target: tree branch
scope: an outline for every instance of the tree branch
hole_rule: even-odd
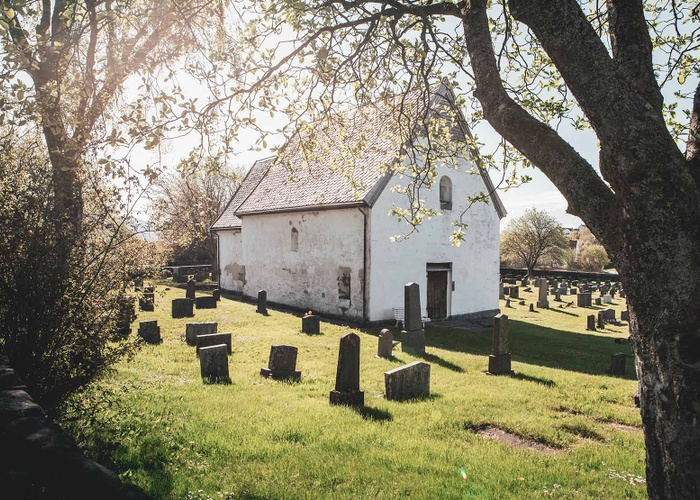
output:
[[[569,201],[569,211],[587,221],[592,230],[613,250],[622,249],[622,240],[618,225],[609,223],[622,213],[613,193],[596,173],[590,164],[552,129],[529,114],[505,92],[497,65],[490,34],[485,0],[473,0],[465,7],[463,18],[465,40],[476,82],[475,94],[481,103],[487,120],[504,138],[520,151],[548,177]]]
[[[608,0],[607,3],[611,42],[614,60],[627,78],[632,88],[660,113],[662,112],[663,98],[657,83],[653,68],[652,55],[652,44],[644,15],[642,1],[616,0]]]

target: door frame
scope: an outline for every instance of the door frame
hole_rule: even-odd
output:
[[[440,263],[430,263],[426,263],[426,317],[427,315],[428,294],[429,288],[428,281],[430,272],[447,272],[446,289],[446,317],[441,319],[446,319],[450,317],[452,312],[451,302],[452,302],[452,262]]]

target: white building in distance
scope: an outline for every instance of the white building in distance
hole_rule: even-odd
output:
[[[417,138],[415,123],[411,134],[401,134],[400,121],[384,119],[383,105],[364,106],[338,116],[333,123],[309,127],[293,136],[277,156],[257,161],[212,229],[218,236],[219,287],[223,290],[254,298],[261,289],[266,290],[269,302],[363,324],[372,324],[394,319],[392,309],[403,307],[404,284],[411,281],[420,284],[422,315],[433,318],[494,316],[498,311],[500,220],[506,213],[486,172],[479,166],[476,154],[467,154],[466,139],[469,132],[461,112],[454,107],[455,96],[445,83],[435,86],[426,100],[416,97],[402,111],[419,117],[428,116],[432,123],[447,123],[440,117],[450,116],[448,129],[454,142],[465,146],[447,162],[435,161],[437,175],[430,186],[411,183],[425,171],[410,168],[425,162],[428,140]],[[408,233],[412,227],[396,215],[396,209],[411,207],[410,197],[391,188],[407,187],[437,214],[427,219],[408,237],[393,242],[391,237]],[[449,242],[458,218],[466,227],[464,239],[458,247]],[[485,201],[473,203],[466,198],[482,193]]]

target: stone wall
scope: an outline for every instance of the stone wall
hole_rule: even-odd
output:
[[[85,456],[70,437],[58,426],[48,421],[41,407],[32,400],[22,382],[11,367],[7,356],[0,353],[0,498],[15,499],[62,499],[93,498],[103,500],[131,499],[140,500],[153,498],[136,486],[122,483],[117,475]]]

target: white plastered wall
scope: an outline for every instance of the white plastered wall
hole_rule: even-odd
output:
[[[357,208],[317,211],[243,216],[242,221],[243,249],[243,261],[245,265],[245,283],[242,290],[245,295],[256,297],[259,290],[266,289],[268,301],[289,305],[320,313],[347,317],[358,321],[362,319],[363,244],[364,221],[362,213]],[[350,299],[339,299],[338,272],[340,267],[350,268]],[[292,227],[298,230],[298,249],[295,253],[291,249],[291,237]]]
[[[487,192],[480,174],[469,174],[469,161],[462,159],[459,170],[443,167],[439,172],[438,178],[430,191],[424,190],[421,195],[428,207],[440,209],[439,196],[439,180],[442,175],[448,175],[452,182],[453,209],[424,222],[408,239],[398,242],[389,241],[391,236],[408,233],[410,227],[404,222],[399,222],[396,217],[389,216],[393,204],[404,207],[409,206],[407,197],[393,192],[390,188],[399,184],[405,186],[409,180],[396,175],[391,179],[371,210],[371,253],[369,273],[369,321],[377,321],[393,318],[392,307],[403,307],[403,286],[410,281],[420,285],[422,315],[427,317],[427,282],[426,263],[452,263],[451,279],[455,284],[455,290],[448,294],[448,315],[458,315],[498,309],[499,259],[500,238],[499,233],[500,220],[493,205],[479,202],[474,204],[462,218],[469,225],[464,240],[459,247],[451,245],[450,236],[455,228],[451,224],[468,205],[464,197],[480,192]]]
[[[221,270],[220,281],[220,288],[230,291],[242,292],[245,281],[246,272],[243,257],[241,232],[237,230],[217,231],[219,242],[219,265]]]

